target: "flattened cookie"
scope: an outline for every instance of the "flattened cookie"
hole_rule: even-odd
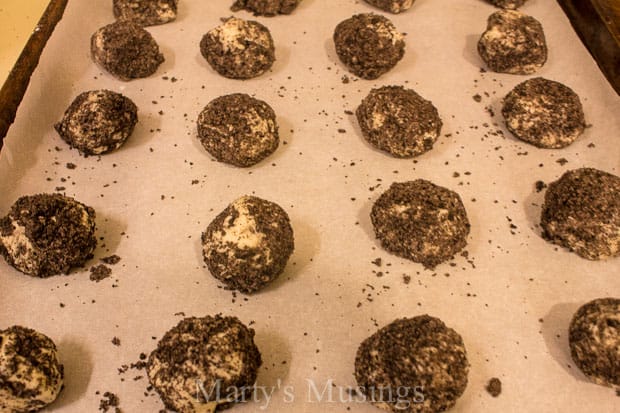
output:
[[[268,28],[256,21],[248,21],[232,17],[225,20],[223,24],[211,30],[204,35],[200,43],[201,53],[213,69],[223,76],[235,79],[247,79],[256,77],[264,73],[271,68],[275,60],[275,48],[273,40]]]
[[[546,41],[542,26],[537,20],[520,12],[511,10],[503,10],[494,13],[488,18],[487,29],[482,35],[478,43],[478,51],[481,57],[490,69],[496,72],[527,75],[534,73],[543,66],[547,59],[547,48]]]
[[[252,12],[257,16],[269,16],[267,17],[275,16],[279,14],[291,14],[296,8],[301,1],[302,0],[236,0],[230,9],[235,12],[243,9]]]
[[[219,97],[210,102],[199,115],[197,122],[198,135],[203,145],[208,152],[219,161],[241,167],[248,167],[254,165],[273,153],[277,149],[279,142],[278,128],[275,112],[266,102],[253,98],[246,94],[238,93]]]
[[[406,89],[401,86],[385,86],[377,89],[373,89],[356,110],[356,115],[365,139],[374,146],[396,157],[409,157],[419,155],[431,149],[441,131],[442,123],[437,110],[430,101],[426,100],[411,89]]]
[[[541,148],[563,148],[575,141],[584,131],[586,124],[582,106],[578,95],[570,88],[560,83],[539,77],[528,80],[519,84],[504,98],[502,111],[507,127],[517,138]]]
[[[358,385],[368,400],[374,405],[387,411],[427,413],[443,412],[453,407],[466,388],[468,381],[469,364],[466,349],[460,335],[454,330],[446,326],[440,319],[426,315],[415,317],[398,319],[382,328],[362,342],[358,349],[355,361],[355,375]]]
[[[526,1],[527,0],[486,0],[490,3],[496,6],[497,7],[505,9],[510,9],[514,10],[517,9],[523,5]]]
[[[107,90],[96,90],[82,93],[76,97],[65,113],[61,121],[55,125],[55,129],[64,141],[84,155],[97,155],[109,152],[118,148],[125,142],[132,133],[137,122],[137,107],[130,99],[118,93]]]
[[[128,20],[143,26],[147,26],[164,24],[175,20],[177,16],[177,6],[178,0],[113,0],[113,13],[117,20]]]
[[[230,406],[239,399],[249,400],[261,363],[261,355],[254,341],[255,330],[247,327],[236,317],[225,317],[217,315],[200,318],[192,317],[183,320],[165,334],[149,357],[147,365],[147,373],[150,383],[160,396],[166,408],[179,413],[208,413],[222,410]]]
[[[244,196],[233,202],[212,221],[202,235],[203,256],[208,268],[213,276],[230,287],[245,293],[251,293],[259,290],[277,278],[283,271],[294,248],[293,230],[287,213],[277,204],[254,196]]]
[[[620,298],[601,298],[592,301],[580,307],[573,317],[569,329],[569,343],[572,359],[580,370],[592,381],[597,384],[620,389]]]
[[[374,203],[371,213],[371,219],[376,236],[386,250],[396,255],[422,264],[430,269],[451,258],[465,246],[470,227],[465,208],[459,195],[455,192],[422,179],[393,184]]]
[[[49,337],[32,329],[20,326],[14,326],[4,330],[0,330],[0,412],[7,413],[33,412],[41,409],[55,401],[62,388],[64,375],[63,367],[58,358],[56,345]]]
[[[598,260],[620,255],[620,177],[606,172],[591,168],[581,168],[565,172],[560,179],[549,184],[542,208],[541,218],[542,236],[549,241],[569,249],[585,259]]]
[[[416,0],[364,0],[369,4],[382,10],[396,14],[403,12],[409,9],[413,4]]]
[[[100,66],[114,76],[125,81],[137,78],[144,78],[154,74],[164,59],[155,40],[147,31],[137,24],[130,21],[118,21],[101,28],[94,33],[91,38],[91,52],[93,60]]]
[[[95,230],[95,210],[71,198],[58,194],[39,194],[19,198],[12,206],[8,215],[0,219],[0,251],[10,265],[24,273],[43,278],[67,272],[72,268],[81,266],[90,258],[96,245]]]
[[[333,37],[337,54],[341,60],[353,74],[364,79],[374,80],[391,69],[403,58],[405,48],[404,35],[398,31],[390,20],[383,16],[371,13],[358,14],[341,22],[336,26]]]

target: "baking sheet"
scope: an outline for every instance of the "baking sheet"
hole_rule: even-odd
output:
[[[112,253],[121,257],[110,279],[97,283],[89,280],[88,267],[68,275],[36,280],[0,262],[0,329],[17,323],[37,329],[55,339],[66,371],[65,390],[47,412],[95,412],[105,390],[118,394],[123,412],[156,411],[164,407],[148,386],[144,371],[130,369],[122,375],[116,370],[154,349],[157,339],[183,317],[220,313],[237,316],[254,328],[264,362],[257,385],[275,390],[271,397],[234,407],[236,412],[271,411],[321,412],[378,411],[360,400],[340,401],[339,390],[354,385],[353,368],[356,348],[363,339],[395,318],[427,313],[436,316],[463,335],[471,365],[468,387],[454,410],[461,412],[588,411],[613,412],[620,401],[613,390],[588,383],[570,360],[566,330],[572,314],[582,304],[597,297],[618,296],[620,259],[592,263],[542,240],[537,225],[543,193],[535,190],[535,181],[551,182],[569,169],[590,165],[620,175],[619,101],[554,1],[531,0],[521,9],[542,22],[549,46],[549,61],[536,75],[566,83],[581,96],[589,128],[572,146],[561,150],[541,150],[514,139],[504,128],[499,110],[501,97],[526,77],[481,72],[475,44],[494,8],[482,0],[418,0],[408,12],[389,17],[406,36],[406,56],[392,71],[375,81],[356,80],[339,63],[330,37],[337,23],[355,13],[377,11],[361,1],[305,0],[292,15],[257,19],[269,27],[275,40],[277,60],[271,72],[247,82],[222,78],[201,58],[198,45],[202,35],[229,14],[230,0],[180,2],[177,22],[149,29],[159,43],[167,60],[153,77],[124,83],[100,71],[89,58],[89,37],[97,28],[113,21],[110,1],[72,2],[47,47],[0,155],[0,211],[3,215],[20,195],[59,190],[95,208],[100,242],[90,266]],[[226,205],[243,194],[253,194],[277,202],[290,213],[297,246],[282,277],[267,289],[249,297],[225,291],[203,266],[199,234]],[[466,258],[460,256],[432,271],[384,252],[374,237],[368,214],[374,199],[393,182],[424,178],[457,191],[464,201],[472,226]],[[274,155],[251,169],[238,169],[213,161],[196,139],[195,118],[213,97],[243,91],[266,101],[276,110],[283,143]],[[433,150],[413,160],[394,159],[370,147],[362,138],[352,112],[371,88],[390,84],[409,86],[436,105],[443,120],[442,136]],[[124,148],[105,156],[84,158],[68,148],[51,127],[78,93],[102,87],[128,95],[139,106],[139,124]],[[494,399],[483,389],[490,377],[500,377],[504,391]],[[333,382],[335,392],[319,401],[312,387],[319,391]],[[112,337],[119,337],[121,346],[111,344]],[[370,262],[381,257],[381,268]]]

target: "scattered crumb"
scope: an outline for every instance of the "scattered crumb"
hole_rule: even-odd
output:
[[[100,400],[99,409],[105,413],[111,408],[115,408],[114,411],[115,413],[119,413],[122,411],[118,408],[119,404],[119,400],[118,396],[113,393],[105,391],[103,395],[104,398]]]
[[[501,381],[497,378],[496,379],[495,377],[490,379],[486,387],[487,392],[492,396],[494,397],[498,397],[501,393],[502,389],[502,385]]]
[[[539,180],[535,182],[536,192],[541,192],[544,188],[548,187],[547,186],[543,181]]]
[[[121,259],[122,258],[117,255],[112,255],[110,256],[101,258],[100,261],[106,264],[113,265],[117,264]]]
[[[118,346],[122,345],[121,344],[121,342],[119,338],[115,336],[116,337],[113,337],[111,341],[113,345]]]
[[[111,277],[110,276],[112,272],[110,268],[102,264],[96,266],[92,266],[90,269],[90,280],[93,281],[98,282],[109,277]]]

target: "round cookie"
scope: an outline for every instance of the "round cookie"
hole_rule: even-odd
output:
[[[147,26],[164,24],[175,20],[177,16],[177,4],[178,0],[113,0],[113,11],[114,15],[117,20],[128,20],[133,22],[142,26]]]
[[[109,152],[118,148],[125,142],[132,133],[137,122],[137,107],[130,99],[118,93],[107,90],[95,90],[82,93],[76,97],[64,114],[63,118],[55,125],[55,129],[63,140],[84,155],[97,155]]]
[[[280,14],[291,14],[296,8],[301,1],[302,0],[236,0],[231,7],[232,11],[246,10],[252,12],[257,16],[266,16],[271,17]]]
[[[396,255],[422,264],[427,268],[432,268],[449,259],[466,246],[466,240],[470,227],[466,211],[459,195],[455,192],[422,179],[392,184],[375,202],[371,211],[371,219],[376,236],[386,250]]]
[[[601,298],[592,301],[580,307],[573,317],[569,329],[569,343],[572,359],[581,371],[592,381],[597,384],[620,389],[620,298]]]
[[[246,94],[237,93],[216,98],[207,105],[199,115],[197,122],[198,136],[206,150],[218,161],[241,167],[248,167],[254,165],[273,153],[277,149],[279,142],[278,127],[275,113],[271,107],[263,101],[253,98]]]
[[[490,3],[496,6],[497,7],[505,9],[510,9],[514,10],[517,9],[523,5],[526,1],[527,0],[486,0]]]
[[[244,196],[233,202],[212,221],[202,235],[203,257],[211,274],[230,288],[246,293],[256,292],[277,278],[283,271],[290,256],[294,249],[294,241],[293,232],[288,215],[278,204],[253,196]]]
[[[482,59],[492,71],[501,73],[520,74],[524,75],[533,73],[543,66],[547,59],[547,48],[546,41],[542,26],[535,18],[513,10],[502,10],[494,13],[488,18],[487,29],[482,35],[478,43],[478,52]]]
[[[264,73],[271,68],[275,60],[275,48],[273,40],[268,28],[256,21],[248,21],[233,17],[230,17],[221,25],[211,30],[204,35],[200,43],[201,53],[213,69],[223,76],[235,79],[247,79],[256,77]]]
[[[468,380],[469,365],[466,350],[461,336],[455,331],[444,324],[440,319],[426,315],[415,317],[398,319],[382,328],[362,342],[358,349],[355,361],[355,375],[358,385],[369,401],[376,406],[388,411],[399,412],[436,413],[451,409],[465,390]]]
[[[43,278],[67,272],[72,268],[81,266],[91,257],[96,245],[95,228],[95,210],[71,198],[58,194],[38,194],[19,198],[12,206],[7,216],[0,219],[0,252],[8,263],[23,273]]]
[[[217,315],[200,318],[192,317],[184,319],[166,333],[158,343],[157,348],[150,354],[147,364],[147,373],[150,383],[160,396],[166,408],[179,413],[214,412],[230,406],[238,399],[249,398],[253,388],[261,362],[261,355],[254,341],[255,331],[247,327],[235,317],[225,317]]]
[[[55,401],[63,386],[63,366],[59,361],[55,344],[50,338],[32,329],[20,326],[14,326],[4,330],[0,330],[0,412],[13,413],[37,411]]]
[[[385,86],[377,89],[373,89],[356,110],[356,114],[364,138],[375,147],[389,153],[395,157],[409,157],[419,155],[431,149],[440,134],[442,123],[437,110],[430,101],[426,100],[411,89],[406,89],[401,86]]]
[[[563,148],[575,141],[584,131],[586,124],[582,106],[578,95],[570,88],[558,82],[539,77],[530,79],[519,84],[504,98],[502,111],[507,127],[517,138],[541,148]]]
[[[592,168],[582,168],[565,172],[560,179],[549,184],[543,203],[541,217],[542,236],[551,242],[567,248],[582,257],[591,260],[598,260],[620,255],[620,177]]]
[[[343,64],[355,75],[368,80],[375,79],[392,69],[403,57],[405,48],[404,35],[397,31],[392,22],[384,16],[371,13],[358,14],[341,22],[336,26],[333,36],[336,51]]]
[[[382,10],[396,14],[403,12],[409,9],[413,4],[416,0],[364,0],[369,4]]]
[[[154,74],[164,59],[154,38],[144,29],[139,25],[130,21],[118,21],[100,28],[91,36],[91,54],[94,61],[105,70],[117,78],[126,81],[137,78],[144,78]]]

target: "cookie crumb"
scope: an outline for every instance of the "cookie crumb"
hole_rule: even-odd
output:
[[[102,264],[96,266],[92,266],[90,269],[90,280],[93,281],[98,282],[109,277],[110,277],[111,273],[112,272],[110,268]]]
[[[498,397],[501,393],[502,389],[502,385],[501,381],[497,378],[496,379],[495,377],[490,379],[486,387],[487,392],[493,397]]]

